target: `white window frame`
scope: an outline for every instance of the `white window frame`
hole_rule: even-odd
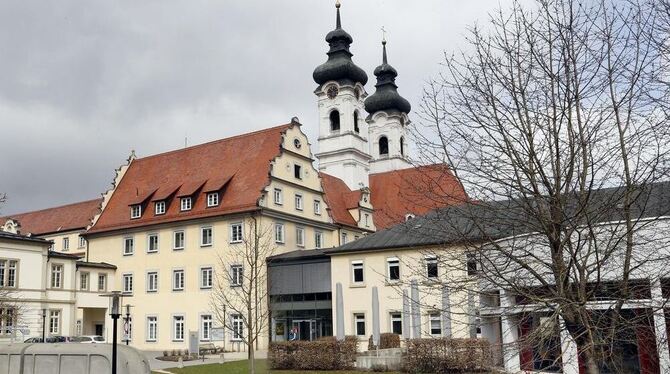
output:
[[[69,237],[64,237],[62,240],[62,246],[63,246],[62,250],[64,251],[68,251],[69,249]]]
[[[303,197],[301,194],[295,194],[294,200],[295,202],[295,209],[299,211],[303,211],[304,210]]]
[[[207,193],[207,207],[215,207],[219,205],[219,193],[217,192],[209,192],[211,193]]]
[[[139,204],[134,204],[136,205],[131,205],[130,210],[131,210],[130,214],[130,218],[132,219],[136,219],[141,217],[142,211],[141,205]]]
[[[182,313],[178,315],[173,315],[172,320],[173,321],[172,326],[172,342],[183,342],[185,334],[185,317]],[[181,330],[179,334],[178,330],[178,326],[181,325]]]
[[[50,288],[59,289],[63,289],[64,264],[52,264],[51,269]]]
[[[200,228],[200,246],[203,247],[211,247],[213,244],[213,227],[211,226],[204,226]],[[209,242],[206,243],[205,240],[206,236],[204,231],[209,230]]]
[[[356,260],[351,262],[351,274],[352,278],[351,279],[353,284],[363,284],[365,283],[365,279],[364,262],[361,260]],[[355,277],[356,272],[359,268],[361,271],[362,276],[362,280],[358,281],[356,279],[356,275]]]
[[[316,215],[321,215],[321,201],[315,199],[313,203],[314,213]]]
[[[242,222],[238,222],[230,224],[230,243],[241,243],[243,240],[243,233],[244,231]]]
[[[205,266],[200,268],[200,288],[203,289],[212,289],[214,280],[213,267],[209,266]]]
[[[402,313],[400,312],[390,312],[389,316],[390,324],[390,332],[402,335],[403,330],[404,328],[403,324]],[[394,322],[399,322],[400,324],[400,332],[398,333],[394,332],[393,329]]]
[[[192,210],[192,207],[193,201],[191,196],[186,196],[188,197],[184,197],[180,198],[180,211],[188,211]]]
[[[90,286],[90,273],[88,272],[81,272],[80,275],[80,282],[79,289],[83,291],[88,291]]]
[[[443,331],[442,320],[441,316],[439,312],[430,312],[428,316],[428,323],[429,321],[428,330],[429,335],[434,336],[441,336]],[[439,332],[437,333],[433,333],[433,322],[435,322],[440,325],[439,326]]]
[[[130,236],[123,238],[123,255],[125,256],[129,256],[134,254],[134,237]]]
[[[354,313],[353,317],[354,323],[354,334],[357,336],[366,336],[367,329],[367,325],[365,315],[364,313]],[[362,322],[363,324],[363,330],[365,331],[359,331],[359,323]]]
[[[106,291],[107,289],[107,274],[103,273],[98,273],[98,280],[97,285],[98,291]],[[100,287],[101,283],[101,278],[103,287]]]
[[[367,213],[365,213],[364,216],[364,223],[366,227],[369,227],[369,221],[370,215]]]
[[[282,244],[286,243],[285,242],[285,227],[283,223],[275,223],[274,227],[275,243]]]
[[[125,294],[133,294],[134,290],[134,284],[133,273],[124,273],[122,276],[122,283],[123,291],[121,291]]]
[[[348,234],[346,232],[342,232],[341,235],[341,245],[347,244],[348,240]]]
[[[146,335],[146,341],[149,342],[157,342],[158,338],[158,316],[152,315],[146,317],[146,324],[147,328]]]
[[[244,325],[243,318],[241,314],[231,314],[230,316],[232,331],[231,337],[231,341],[241,341],[244,336]]]
[[[159,288],[159,272],[155,270],[151,271],[147,271],[147,277],[146,292],[149,293],[157,293]],[[152,278],[155,278],[155,285],[152,281]]]
[[[296,245],[300,247],[305,247],[305,228],[303,227],[296,227]]]
[[[18,272],[19,260],[7,260],[7,264],[6,281],[3,282],[3,285],[8,288],[17,288],[18,278]]]
[[[387,277],[386,277],[388,282],[399,282],[400,280],[401,273],[400,268],[400,261],[397,257],[393,257],[391,258],[387,258],[386,265],[387,263]],[[397,265],[398,275],[398,279],[391,279],[391,267],[396,267]]]
[[[151,234],[147,234],[147,253],[158,253],[159,251],[160,242],[159,235],[158,233],[149,233]],[[152,250],[152,238],[155,238],[156,248]]]
[[[155,215],[162,215],[166,213],[166,202],[163,200],[159,201],[156,201],[154,204],[155,210]]]
[[[231,277],[230,281],[231,287],[239,287],[243,285],[244,273],[244,269],[242,265],[238,264],[232,264],[234,265],[230,265],[230,277]]]
[[[274,188],[273,193],[273,200],[275,205],[283,205],[283,193],[281,188]]]
[[[49,330],[48,330],[50,335],[58,335],[60,332],[61,314],[61,310],[59,309],[50,309],[49,312]]]
[[[78,244],[78,248],[85,248],[86,246],[86,241],[85,237],[80,235],[78,239],[79,239]]]
[[[319,231],[315,231],[314,235],[315,239],[315,249],[319,249],[323,247],[323,232]]]
[[[184,250],[185,248],[185,230],[177,230],[173,231],[173,250]],[[177,247],[177,236],[180,232],[182,238],[181,242],[181,246]]]
[[[426,269],[426,277],[429,279],[438,279],[439,277],[439,267],[438,260],[437,256],[427,256],[425,257]],[[437,275],[435,276],[430,276],[429,267],[430,265],[434,265],[436,268]]]
[[[211,341],[212,337],[213,317],[211,314],[204,314],[200,316],[200,341]]]
[[[172,274],[172,291],[179,292],[184,291],[185,289],[185,273],[184,269],[173,269]]]

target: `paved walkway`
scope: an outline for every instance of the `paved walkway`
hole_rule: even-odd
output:
[[[156,360],[156,357],[162,356],[162,351],[141,351],[147,359],[152,370],[160,372],[163,369],[177,367],[178,363],[177,362]],[[184,367],[207,364],[220,363],[221,359],[220,354],[214,355],[206,355],[204,361],[201,359],[183,362]],[[223,354],[224,356],[224,362],[247,360],[247,352],[227,352]],[[263,359],[267,357],[267,351],[256,351],[256,359]]]

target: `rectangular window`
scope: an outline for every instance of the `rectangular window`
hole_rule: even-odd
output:
[[[354,261],[356,262],[352,262],[352,266],[353,282],[356,283],[363,283],[364,281],[364,266],[362,261]]]
[[[313,204],[314,214],[319,215],[321,214],[321,204],[320,200],[314,200]]]
[[[89,287],[89,278],[90,274],[87,272],[84,272],[80,273],[80,290],[88,291]]]
[[[60,328],[60,310],[50,310],[49,317],[49,333],[52,334],[59,334]]]
[[[282,192],[282,190],[278,188],[275,188],[274,191],[274,203],[277,205],[282,205],[283,201]]]
[[[301,211],[303,210],[303,199],[302,195],[296,194],[295,197],[295,209]]]
[[[11,308],[7,308],[5,309],[0,309],[0,334],[11,334],[14,332],[13,328],[15,324],[16,317],[15,314],[15,310]]]
[[[132,255],[134,252],[134,238],[130,237],[126,237],[128,238],[124,238],[123,251],[123,255]]]
[[[244,334],[244,327],[242,315],[238,314],[233,314],[232,316],[231,314],[232,336],[232,340],[240,340],[243,338]]]
[[[302,179],[302,169],[301,165],[295,164],[294,165],[294,177],[297,179]]]
[[[173,234],[173,249],[176,250],[180,250],[184,249],[185,235],[184,231],[182,230],[178,230],[180,231],[175,231]]]
[[[184,274],[184,270],[179,269],[181,270],[173,270],[173,291],[180,291],[184,290],[185,278]]]
[[[296,230],[296,245],[302,247],[304,247],[305,230],[301,227],[297,227]]]
[[[164,201],[159,201],[155,202],[155,215],[160,215],[165,214],[166,210],[166,202]]]
[[[242,223],[232,223],[230,227],[230,243],[241,243],[243,240],[243,227]]]
[[[148,243],[147,244],[147,253],[154,253],[158,252],[159,248],[159,238],[158,234],[148,234],[147,239]]]
[[[212,193],[208,193],[207,196],[207,206],[210,207],[214,207],[219,205],[219,194],[218,192],[214,192]]]
[[[358,336],[364,336],[366,335],[366,331],[365,316],[364,314],[354,314],[355,328],[355,334]]]
[[[81,236],[79,236],[78,247],[79,248],[85,248],[86,246],[86,241],[85,237]]]
[[[241,286],[243,281],[243,269],[242,265],[231,265],[231,286]]]
[[[132,205],[131,208],[131,219],[136,219],[141,217],[141,205]]]
[[[158,290],[158,272],[154,271],[147,273],[147,292],[157,292]]]
[[[438,336],[442,334],[442,330],[441,317],[439,313],[431,313],[429,316],[430,330],[430,334],[432,335],[436,335]]]
[[[17,275],[18,261],[14,260],[10,260],[7,275],[6,287],[14,288],[17,287]]]
[[[315,232],[315,248],[318,249],[322,248],[323,244],[323,234],[324,233],[316,231],[318,232]]]
[[[366,213],[364,216],[364,220],[366,228],[367,227],[369,227],[369,218],[370,218],[369,214]]]
[[[468,275],[472,276],[477,274],[478,269],[477,266],[477,259],[475,253],[467,253],[466,255],[467,267],[467,271]]]
[[[278,243],[282,244],[285,242],[284,237],[284,225],[280,223],[275,223],[275,242]]]
[[[5,287],[6,285],[6,280],[5,282],[7,271],[6,266],[7,268],[7,261],[5,260],[0,260],[0,287]]]
[[[173,316],[173,341],[184,341],[184,316]]]
[[[207,226],[209,227],[202,227],[201,230],[201,236],[200,234],[201,239],[201,243],[200,243],[202,247],[207,246],[211,246],[213,241],[213,230],[211,226]]]
[[[426,257],[426,274],[427,278],[437,278],[439,274],[438,271],[438,264],[437,257],[435,256],[428,256],[430,257]]]
[[[105,274],[99,274],[98,277],[98,291],[106,291],[106,287],[107,281],[106,283],[107,277],[107,275]]]
[[[133,275],[128,273],[129,274],[123,274],[123,292],[126,293],[133,293]]]
[[[156,342],[157,340],[157,329],[158,325],[157,318],[156,316],[150,316],[148,317],[147,318],[147,336],[146,340],[149,342]]]
[[[62,246],[63,246],[62,250],[65,251],[69,250],[69,239],[68,237],[64,237],[62,241]]]
[[[210,341],[211,339],[212,321],[212,315],[202,315],[201,318],[201,335],[200,340],[203,341]]]
[[[208,289],[212,288],[213,284],[213,271],[212,267],[202,267],[201,270],[200,285],[201,289]]]
[[[387,260],[388,274],[388,280],[391,281],[398,281],[400,278],[400,264],[399,259],[395,258],[390,258]]]
[[[347,244],[348,240],[348,234],[346,233],[341,233],[341,245]]]
[[[400,335],[402,334],[402,317],[401,313],[392,313],[390,314],[391,320],[391,329],[392,333]]]
[[[190,197],[182,197],[180,200],[180,205],[181,211],[187,211],[192,209],[192,198]]]
[[[62,288],[63,284],[62,285],[63,269],[63,265],[57,264],[53,264],[51,267],[51,288]]]

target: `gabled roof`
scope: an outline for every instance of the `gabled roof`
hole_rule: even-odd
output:
[[[0,230],[0,239],[5,239],[12,240],[29,242],[38,243],[44,245],[50,245],[51,241],[48,241],[44,239],[18,234],[10,233],[12,232],[7,232]]]
[[[358,224],[348,210],[357,207],[361,196],[361,191],[351,191],[344,181],[338,178],[322,172],[319,172],[321,179],[326,201],[332,218],[335,223],[348,226],[357,227]]]
[[[286,124],[165,153],[134,159],[129,166],[94,226],[90,229],[89,233],[102,232],[160,223],[193,219],[254,210],[258,209],[258,201],[265,186],[269,184],[271,161],[280,154],[283,135],[293,124]],[[155,191],[165,197],[172,196],[167,201],[166,214],[154,215],[154,206],[149,202],[154,198],[147,198],[140,218],[131,219],[129,205],[137,200],[138,196],[148,196]],[[216,207],[206,207],[205,189],[209,189],[213,186],[221,186],[220,204]],[[194,195],[192,210],[181,212],[178,196]]]
[[[101,199],[96,199],[30,212],[10,215],[1,219],[3,221],[9,218],[16,220],[21,224],[21,233],[30,233],[33,235],[42,235],[75,230],[83,230],[89,225],[94,215],[98,213],[101,202]]]
[[[453,174],[448,166],[444,164],[434,164],[370,175],[371,202],[374,209],[373,219],[378,231],[405,221],[406,214],[422,215],[434,209],[465,202],[468,197],[461,183]]]

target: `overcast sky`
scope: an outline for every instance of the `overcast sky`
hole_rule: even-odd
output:
[[[8,201],[0,210],[3,215],[96,198],[110,186],[115,170],[134,149],[139,157],[182,147],[186,136],[191,145],[288,122],[294,115],[300,119],[312,143],[316,145],[317,115],[312,69],[326,60],[325,34],[335,27],[334,0],[296,0],[178,1],[160,0],[126,1],[88,0],[72,1],[0,0],[0,191],[8,194]],[[417,108],[425,80],[437,73],[444,52],[463,48],[467,25],[487,23],[487,13],[499,5],[499,0],[342,0],[342,25],[353,37],[354,61],[369,73],[368,93],[375,91],[372,72],[381,60],[380,42],[382,25],[388,30],[389,61],[399,72],[399,91]]]

